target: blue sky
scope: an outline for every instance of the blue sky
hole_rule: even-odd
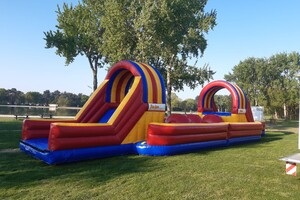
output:
[[[77,93],[90,94],[92,83],[92,73],[87,61],[84,57],[79,57],[70,66],[65,66],[64,62],[64,58],[60,57],[55,54],[55,49],[45,49],[44,31],[54,30],[57,23],[56,16],[57,4],[61,6],[63,2],[71,3],[75,3],[79,0],[59,0],[55,1],[51,0],[32,0],[28,1],[20,0],[1,0],[0,25],[0,88],[8,89],[13,88],[26,92],[29,91],[35,91],[42,92],[48,89],[52,91],[56,90]],[[203,57],[199,59],[198,64],[200,67],[206,63],[217,73],[213,76],[215,80],[222,79],[236,65],[241,61],[249,57],[269,57],[275,54],[285,52],[300,51],[300,17],[299,12],[300,4],[300,0],[208,0],[206,10],[216,9],[217,13],[217,21],[218,25],[207,35],[208,45]],[[200,93],[201,87],[197,87],[194,91],[187,88],[183,91],[177,93],[180,99],[193,98]],[[99,85],[104,78],[107,72],[103,69],[99,70],[98,80]]]

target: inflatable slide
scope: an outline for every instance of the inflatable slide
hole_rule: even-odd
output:
[[[165,89],[163,80],[159,72],[154,68],[146,64],[129,61],[121,61],[113,66],[108,73],[105,79],[79,112],[76,116],[74,120],[34,120],[28,119],[24,121],[22,131],[22,139],[20,143],[20,149],[49,164],[53,164],[106,157],[111,156],[135,153],[135,149],[132,144],[146,139],[147,130],[149,122],[163,122],[165,113]]]
[[[21,150],[49,164],[55,164],[129,154],[136,154],[158,156],[186,153],[203,149],[221,147],[260,140],[265,127],[259,122],[254,122],[249,102],[244,92],[237,85],[224,81],[214,81],[205,86],[201,92],[199,97],[197,114],[173,114],[165,118],[165,85],[162,77],[156,68],[143,63],[128,61],[121,61],[112,66],[105,79],[89,99],[73,120],[38,120],[28,119],[24,120],[20,145]],[[230,92],[232,99],[232,112],[218,112],[214,97],[215,93],[224,88]]]

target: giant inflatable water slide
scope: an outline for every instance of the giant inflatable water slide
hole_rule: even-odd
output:
[[[211,148],[259,140],[264,128],[262,123],[253,121],[250,105],[243,91],[236,85],[223,81],[214,81],[207,85],[201,92],[198,104],[198,114],[173,114],[165,119],[165,88],[163,79],[157,69],[147,64],[130,61],[121,61],[112,66],[105,79],[89,99],[73,120],[44,120],[28,119],[24,120],[20,145],[21,150],[49,164],[55,164],[130,154],[154,155],[171,155]],[[223,113],[217,112],[217,107],[214,101],[214,94],[225,87],[231,94],[233,106],[231,113]]]

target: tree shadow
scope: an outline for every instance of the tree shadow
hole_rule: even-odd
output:
[[[119,176],[140,172],[150,172],[161,168],[157,162],[155,157],[145,157],[134,155],[122,156],[93,160],[84,161],[73,163],[50,166],[21,152],[15,153],[0,153],[1,158],[0,161],[0,188],[4,189],[14,187],[28,187],[28,185],[34,186],[39,185],[41,180],[58,179],[76,181],[80,181],[85,180],[85,184],[94,184],[108,181]]]
[[[274,131],[269,131],[265,134],[266,135],[262,137],[262,141],[265,142],[271,142],[277,140],[283,139],[284,136],[295,134],[294,132],[288,131],[282,131],[276,130]]]
[[[22,188],[26,188],[29,186],[38,186],[44,180],[58,179],[72,181],[84,181],[85,184],[97,184],[109,181],[109,180],[130,174],[139,173],[148,173],[154,171],[160,170],[164,162],[157,162],[165,157],[147,157],[135,155],[120,156],[116,157],[93,160],[79,162],[59,165],[51,166],[48,165],[39,160],[37,160],[22,152],[17,151],[15,152],[0,152],[0,188],[7,189],[13,187]],[[266,143],[280,140],[284,137],[295,133],[287,131],[272,131],[268,133],[260,140],[255,142],[239,144],[226,147],[213,148],[192,152],[200,155],[207,155],[215,151],[224,150],[230,148],[255,148],[260,147]]]
[[[299,122],[295,120],[280,120],[276,123],[266,123],[266,127],[267,129],[283,130],[287,130],[293,128],[298,128],[299,126]],[[269,130],[271,131],[273,130]]]

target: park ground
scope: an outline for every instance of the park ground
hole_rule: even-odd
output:
[[[267,134],[259,142],[186,154],[167,157],[150,157],[135,155],[122,156],[54,166],[50,166],[23,153],[18,150],[18,145],[21,134],[22,120],[2,119],[0,121],[0,199],[299,199],[300,193],[300,170],[297,177],[285,175],[285,163],[278,158],[297,152],[298,136],[298,121],[279,121],[275,124],[267,125]]]

